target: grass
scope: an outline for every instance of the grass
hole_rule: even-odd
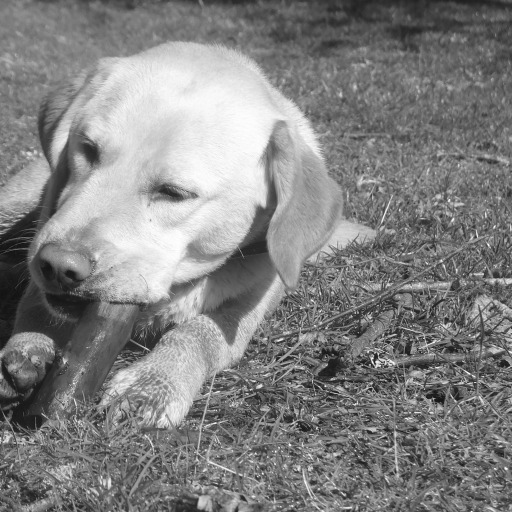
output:
[[[5,0],[0,7],[0,108],[2,112],[0,168],[4,178],[19,169],[39,151],[35,128],[38,102],[49,85],[102,55],[128,54],[169,39],[216,41],[237,46],[260,62],[272,80],[308,114],[319,134],[330,170],[347,191],[347,214],[381,230],[373,245],[353,244],[317,266],[306,266],[300,286],[258,332],[240,366],[218,375],[205,387],[184,424],[174,431],[139,431],[130,421],[115,430],[102,415],[89,409],[72,421],[47,423],[38,433],[15,432],[7,420],[0,425],[0,510],[196,510],[209,502],[215,510],[430,511],[512,511],[512,393],[510,315],[474,309],[484,295],[495,301],[493,307],[512,306],[512,288],[475,280],[457,288],[457,282],[470,276],[512,278],[512,49],[512,2],[373,1],[357,2],[219,2],[113,2]],[[402,301],[389,295],[338,320],[332,318],[377,296],[368,286],[398,283],[424,271],[421,282],[455,281],[453,289],[440,291],[427,286]],[[489,344],[507,349],[501,358],[405,367],[397,363],[418,354],[461,355]],[[350,351],[366,331],[387,314],[387,325],[355,359]],[[13,321],[0,297],[3,325]],[[438,261],[460,248],[465,248],[438,265]]]

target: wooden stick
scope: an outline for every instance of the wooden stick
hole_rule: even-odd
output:
[[[404,283],[398,286],[392,283],[384,284],[370,284],[363,287],[366,291],[378,292],[396,287],[396,292],[408,293],[415,292],[430,291],[434,290],[439,291],[456,289],[477,284],[486,284],[494,286],[512,286],[512,278],[471,278],[467,279],[459,279],[451,281],[424,282],[408,283]]]
[[[382,312],[365,331],[365,332],[354,341],[351,348],[350,355],[354,358],[358,357],[361,353],[377,339],[384,334],[384,332],[388,329],[396,315],[395,309],[391,309]],[[412,296],[408,294],[397,296],[399,301],[402,305],[411,306],[412,304]]]
[[[391,135],[385,132],[344,132],[342,136],[344,138],[358,139],[373,138],[391,138]]]
[[[437,155],[438,158],[447,157],[451,157],[459,160],[468,159],[472,160],[483,161],[492,164],[502,164],[506,166],[511,166],[511,161],[504,157],[497,155],[492,155],[487,153],[473,154],[466,154],[459,152],[438,152]]]
[[[57,357],[29,405],[22,404],[16,414],[16,421],[28,427],[38,427],[46,418],[68,417],[76,408],[76,402],[89,399],[99,390],[104,381],[118,354],[129,339],[139,309],[137,305],[114,304],[97,302],[91,304],[86,308],[61,356]]]
[[[488,239],[490,235],[486,235],[474,239],[468,242],[458,249],[453,251],[417,274],[406,279],[401,283],[390,285],[389,288],[384,288],[376,295],[359,304],[330,317],[320,322],[309,327],[286,332],[273,339],[280,340],[304,333],[318,330],[336,321],[351,315],[357,312],[365,309],[393,296],[398,293],[405,291],[404,287],[409,284],[428,273],[438,266],[448,261],[460,253],[467,250],[468,247],[476,244]]]
[[[490,358],[497,358],[507,353],[507,349],[495,346],[486,346],[488,347],[477,348],[465,353],[451,354],[441,354],[437,353],[416,355],[403,358],[396,360],[396,365],[402,368],[406,368],[412,366],[424,366],[436,364],[449,363],[474,362]]]
[[[53,494],[50,496],[34,502],[28,505],[22,506],[19,510],[22,512],[44,512],[61,504],[61,498],[57,494]]]
[[[353,358],[357,357],[369,346],[387,330],[395,316],[395,311],[391,309],[382,312],[366,330],[366,331],[353,342],[350,353]]]

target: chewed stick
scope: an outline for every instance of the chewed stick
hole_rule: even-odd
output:
[[[17,412],[18,422],[29,427],[39,426],[46,418],[68,417],[75,409],[76,402],[89,399],[100,389],[117,356],[128,340],[132,331],[139,309],[137,305],[115,304],[98,302],[87,306],[62,354],[57,357],[29,404],[23,404]]]

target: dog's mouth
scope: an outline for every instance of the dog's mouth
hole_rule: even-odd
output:
[[[68,294],[57,294],[45,293],[44,296],[48,307],[55,316],[71,321],[77,321],[82,315],[85,309],[89,304],[100,301],[99,299]],[[107,301],[116,304],[126,304],[137,305],[142,312],[144,310],[150,305],[145,302],[125,300],[127,301],[116,300],[114,301]]]
[[[59,295],[47,293],[45,295],[46,301],[50,309],[58,316],[71,320],[78,320],[84,311],[88,304],[89,304],[95,301],[74,295],[64,294],[59,294]]]

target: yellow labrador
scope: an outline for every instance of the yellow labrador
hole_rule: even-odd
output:
[[[206,377],[239,361],[262,317],[275,308],[286,289],[296,286],[303,262],[325,244],[338,226],[335,243],[358,235],[371,236],[371,231],[344,221],[340,226],[342,199],[339,187],[327,174],[314,132],[297,107],[271,86],[255,63],[232,49],[188,43],[169,43],[127,58],[107,58],[49,94],[42,106],[39,118],[40,139],[47,162],[36,162],[0,190],[0,228],[5,232],[37,204],[40,191],[44,187],[38,231],[29,248],[28,259],[31,281],[18,309],[14,332],[3,351],[3,389],[16,384],[17,374],[7,362],[15,352],[35,367],[33,381],[18,383],[22,391],[31,388],[44,376],[45,364],[55,353],[54,339],[71,327],[87,300],[139,304],[138,329],[157,329],[160,338],[153,351],[112,378],[102,403],[125,401],[146,426],[168,427],[182,421]],[[8,401],[21,390],[11,389],[0,401]]]

